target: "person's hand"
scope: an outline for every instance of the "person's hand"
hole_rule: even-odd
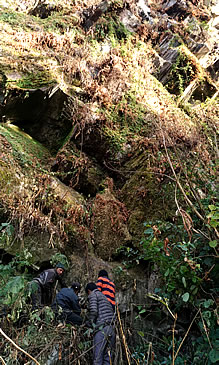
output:
[[[87,298],[86,298],[81,295],[80,296],[80,292],[78,295],[79,299],[79,303],[82,309],[86,309],[87,307],[88,301],[87,303]]]

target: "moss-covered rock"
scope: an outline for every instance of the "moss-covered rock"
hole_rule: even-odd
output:
[[[27,89],[23,90],[16,88],[7,91],[7,93],[4,99],[4,106],[2,109],[2,114],[4,114],[4,121],[13,123],[18,126],[36,140],[40,142],[54,153],[56,151],[61,147],[66,137],[72,129],[72,124],[70,120],[62,115],[65,104],[67,101],[68,97],[57,85],[54,87],[49,87],[34,89]]]
[[[149,220],[164,219],[170,218],[174,213],[174,191],[175,185],[166,180],[161,179],[162,175],[156,174],[157,171],[158,161],[155,169],[151,166],[150,152],[138,153],[126,163],[125,168],[129,173],[126,178],[126,182],[121,189],[121,199],[125,204],[130,213],[128,221],[128,228],[134,239],[133,243],[138,245],[142,236],[144,229],[143,223]]]
[[[105,260],[110,260],[111,256],[115,252],[117,248],[131,240],[131,237],[127,227],[128,212],[124,204],[117,200],[108,187],[102,194],[97,195],[93,202],[91,223],[94,236],[93,241],[96,254],[100,257]]]
[[[59,151],[52,166],[52,170],[59,179],[65,184],[73,188],[83,194],[87,197],[96,195],[100,187],[101,182],[105,177],[105,173],[101,167],[97,163],[94,159],[92,159],[86,154],[78,149],[76,145],[71,141],[66,143]]]

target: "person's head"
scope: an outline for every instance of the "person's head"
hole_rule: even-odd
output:
[[[85,292],[89,295],[93,290],[97,289],[97,287],[95,283],[91,282],[87,284],[85,288]]]
[[[63,274],[65,270],[65,266],[61,263],[59,262],[56,266],[56,271],[59,276]]]
[[[80,283],[76,282],[73,282],[71,286],[71,287],[74,291],[77,295],[80,291],[81,289],[81,287]]]
[[[108,272],[105,270],[100,270],[98,276],[99,277],[108,277]]]

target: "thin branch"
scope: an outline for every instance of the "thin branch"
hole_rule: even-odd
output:
[[[196,192],[191,183],[191,181],[187,173],[187,171],[186,167],[184,167],[178,154],[176,148],[174,148],[175,153],[177,156],[178,163],[179,163],[184,174],[186,178],[186,180],[190,188],[190,191],[196,201],[197,202],[202,213],[203,214],[205,214],[205,212],[202,204],[201,203],[199,195]],[[197,156],[196,162],[195,160],[193,166],[191,170],[191,174],[192,174],[194,169],[196,165],[196,163],[199,158]]]
[[[120,331],[121,333],[124,346],[127,360],[128,364],[129,365],[131,365],[129,356],[127,348],[128,348],[126,341],[126,340],[123,330],[122,326],[121,319],[118,307],[118,305],[116,306],[118,318],[120,327]]]
[[[198,229],[197,230],[194,228],[191,229],[195,232],[195,233],[200,234],[205,238],[209,240],[210,240],[210,236],[209,238],[205,233]]]
[[[176,183],[175,190],[175,201],[178,211],[181,215],[182,216],[180,207],[178,203],[177,196],[177,185]]]
[[[206,278],[215,266],[215,265],[214,263],[208,271],[207,271],[202,279],[202,281]]]
[[[176,364],[175,363],[175,355],[174,357],[175,349],[175,330],[177,318],[177,314],[176,312],[174,322],[172,330],[172,360],[173,358],[172,365]]]
[[[0,360],[2,363],[2,365],[6,365],[6,364],[2,357],[0,355]]]
[[[17,349],[22,352],[32,360],[38,365],[40,365],[40,364],[37,360],[24,350],[20,347],[11,339],[7,336],[1,328],[0,329],[0,334],[4,335],[2,336],[4,337]]]
[[[205,221],[204,217],[200,214],[191,201],[187,196],[186,193],[183,188],[177,176],[172,163],[169,155],[167,150],[165,138],[163,133],[162,129],[161,129],[163,137],[163,141],[166,154],[169,164],[176,180],[176,182],[182,193],[185,199],[189,205],[199,218],[204,222],[206,222]]]
[[[49,348],[50,348],[50,347],[54,341],[54,338],[51,342],[48,343],[50,344],[48,344],[37,354],[36,358],[39,358],[42,354],[44,352]]]
[[[155,294],[147,293],[149,294],[145,294],[149,297],[160,302],[161,303],[165,306],[175,321],[176,315],[173,314],[169,307],[167,298],[163,298]]]
[[[152,350],[152,344],[153,343],[149,342],[147,354],[147,361],[146,365],[150,364],[149,363],[149,360],[150,354]]]
[[[85,351],[84,350],[82,354],[81,354],[76,358],[72,360],[72,363],[76,362],[77,360],[90,351],[94,348],[94,345],[90,347]],[[69,356],[69,357],[75,353],[73,351]],[[97,344],[101,343],[102,340],[97,343]]]
[[[124,170],[123,172],[120,170],[114,168],[110,166],[105,162],[107,161],[104,161],[104,164],[106,168],[112,171],[119,173],[121,176],[126,177],[128,173],[134,173],[138,170]],[[174,181],[175,183],[175,179],[172,177],[166,174],[153,171],[147,171],[148,174],[154,175],[158,175],[160,176],[169,178],[169,179]]]
[[[204,329],[208,340],[209,344],[211,348],[212,350],[213,348],[213,347],[211,343],[208,335],[206,326],[202,315],[202,312],[200,312],[201,317]]]
[[[180,344],[176,353],[174,357],[174,362],[176,358],[186,338],[191,328],[193,323],[195,320],[197,316],[200,312],[200,309],[199,309],[193,319],[189,326],[189,327],[185,335]]]

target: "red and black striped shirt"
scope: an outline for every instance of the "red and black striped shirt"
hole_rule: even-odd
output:
[[[109,278],[104,276],[105,277],[99,277],[96,284],[98,289],[105,295],[110,303],[115,307],[115,285]]]

